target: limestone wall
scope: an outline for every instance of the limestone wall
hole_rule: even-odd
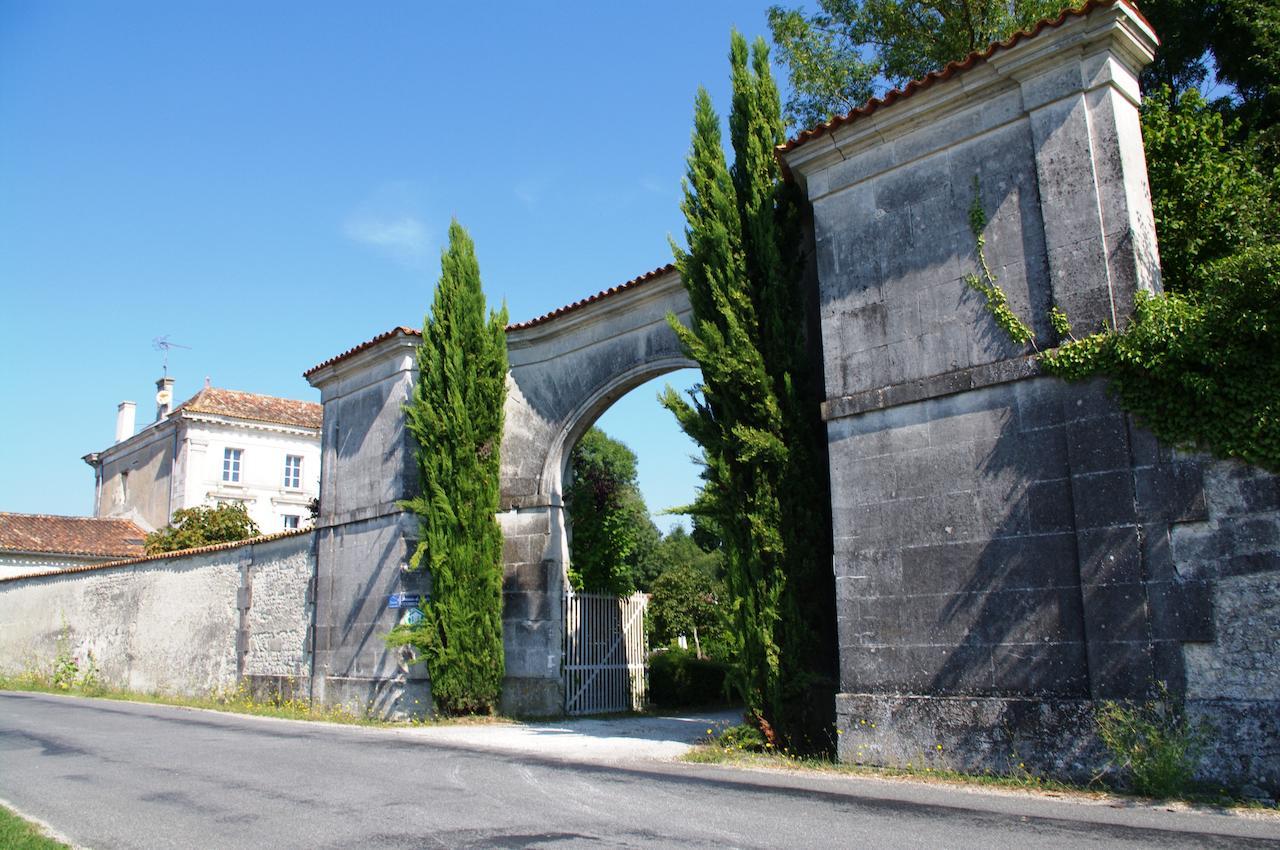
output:
[[[834,124],[785,153],[813,205],[830,461],[841,670],[837,709],[842,759],[880,764],[925,763],[968,770],[1030,770],[1085,779],[1106,763],[1091,721],[1098,700],[1147,697],[1163,683],[1218,729],[1203,775],[1276,786],[1280,729],[1275,668],[1279,517],[1274,476],[1173,452],[1115,406],[1101,382],[1073,386],[1041,375],[1031,351],[1011,342],[963,279],[979,265],[967,211],[977,196],[987,215],[985,254],[1014,312],[1031,325],[1041,350],[1059,342],[1047,318],[1051,305],[1064,308],[1079,334],[1126,323],[1138,291],[1159,291],[1159,268],[1138,117],[1137,73],[1155,48],[1152,34],[1126,3],[1100,3],[913,90],[909,96]]]
[[[1197,716],[1210,724],[1210,753],[1203,766],[1204,776],[1226,782],[1242,775],[1272,789],[1280,789],[1280,537],[1280,478],[1236,462],[1207,462],[1204,473],[1205,516],[1202,521],[1174,525],[1170,537],[1173,560],[1178,574],[1188,581],[1203,582],[1210,588],[1212,604],[1202,641],[1184,645],[1187,701]]]
[[[159,557],[47,575],[0,580],[0,668],[9,673],[51,670],[64,629],[70,650],[84,667],[91,651],[103,684],[146,693],[157,691],[193,695],[234,687],[243,675],[307,682],[310,662],[307,640],[311,620],[306,598],[314,567],[314,535],[305,531],[238,546],[220,546],[177,557]]]
[[[307,373],[312,384],[320,389],[323,408],[322,469],[317,540],[315,660],[313,694],[321,703],[344,706],[357,713],[369,710],[391,717],[428,714],[431,704],[425,664],[406,666],[402,652],[388,648],[383,640],[405,612],[388,604],[393,593],[429,593],[429,576],[406,569],[418,537],[417,519],[400,508],[397,501],[411,497],[418,487],[410,436],[405,428],[403,410],[414,383],[418,334],[397,329],[380,337],[354,355]]]

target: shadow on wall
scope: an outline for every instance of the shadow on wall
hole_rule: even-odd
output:
[[[929,683],[928,692],[942,695],[963,694],[1047,698],[1081,698],[1089,695],[1088,666],[1074,524],[1074,512],[1063,409],[1069,390],[1052,380],[1039,379],[938,401],[930,432],[960,451],[971,453],[974,476],[943,496],[948,533],[964,541],[945,545],[933,565],[939,630],[957,640]],[[904,549],[904,574],[910,559]]]

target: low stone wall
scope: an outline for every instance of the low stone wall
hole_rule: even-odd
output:
[[[243,678],[305,692],[311,666],[308,642],[311,620],[308,589],[315,567],[314,532],[294,532],[245,543],[206,547],[176,556],[159,556],[42,575],[0,580],[0,669],[7,673],[51,672],[64,632],[67,647],[84,669],[90,651],[104,685],[137,691],[201,695],[235,686]]]

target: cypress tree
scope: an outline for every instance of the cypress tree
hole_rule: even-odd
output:
[[[688,250],[673,249],[694,310],[690,329],[669,318],[688,355],[700,364],[703,381],[689,402],[668,388],[662,400],[705,453],[704,487],[691,509],[721,531],[736,660],[732,680],[758,724],[775,745],[806,753],[831,751],[834,713],[835,617],[825,433],[819,415],[820,374],[810,353],[803,284],[805,266],[799,200],[795,187],[783,181],[773,148],[785,140],[779,98],[769,67],[767,45],[759,38],[749,52],[744,38],[734,31],[730,51],[734,96],[729,128],[735,159],[732,171],[726,166],[718,117],[705,90],[699,90],[683,202]]]
[[[448,248],[442,253],[441,272],[417,354],[418,379],[405,412],[421,486],[419,495],[400,504],[419,517],[421,538],[411,559],[410,569],[430,571],[432,596],[420,606],[422,622],[397,626],[388,638],[390,644],[412,646],[428,667],[435,706],[446,713],[489,712],[497,705],[504,673],[502,630],[502,533],[496,519],[499,502],[499,460],[508,365],[505,332],[507,308],[487,314],[473,242],[456,220],[450,224]]]

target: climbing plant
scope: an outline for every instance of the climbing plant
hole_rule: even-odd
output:
[[[1133,318],[1123,330],[1108,330],[1069,341],[1039,359],[1047,372],[1071,381],[1104,376],[1116,400],[1161,439],[1176,445],[1203,446],[1222,458],[1238,458],[1280,473],[1280,245],[1268,245],[1244,250],[1198,268],[1194,280],[1196,295],[1138,293]]]
[[[1225,256],[1194,267],[1183,280],[1182,292],[1136,294],[1134,315],[1123,329],[1110,328],[1076,339],[1067,315],[1055,305],[1049,319],[1063,344],[1037,355],[1046,373],[1071,381],[1105,378],[1116,401],[1162,440],[1175,445],[1205,447],[1219,457],[1236,458],[1280,472],[1280,243],[1243,246]],[[1013,341],[1037,348],[1033,332],[1008,306],[1007,299],[985,261],[983,230],[987,222],[975,184],[975,198],[970,214],[979,271],[965,277],[969,286],[984,295],[988,311]]]
[[[502,534],[496,520],[499,501],[499,459],[508,364],[505,338],[506,308],[487,313],[473,242],[456,220],[450,224],[448,246],[442,255],[440,277],[417,354],[418,378],[405,412],[420,480],[420,494],[400,504],[418,516],[421,538],[409,564],[412,570],[427,570],[431,577],[431,596],[420,605],[421,620],[398,625],[387,637],[388,644],[412,647],[428,668],[435,707],[447,713],[489,712],[496,706],[504,673],[502,633]]]

